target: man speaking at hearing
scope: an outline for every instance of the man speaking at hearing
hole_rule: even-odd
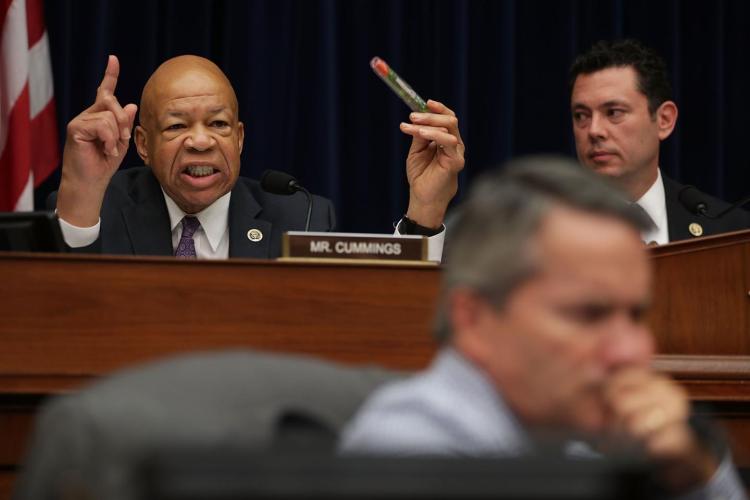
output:
[[[165,62],[154,72],[143,89],[139,119],[134,136],[137,152],[147,166],[117,171],[128,147],[138,107],[134,104],[120,105],[115,95],[120,62],[111,55],[94,104],[68,123],[60,187],[57,196],[57,211],[65,240],[70,247],[89,252],[210,258],[245,257],[268,258],[279,256],[282,232],[303,228],[306,204],[302,196],[275,195],[264,192],[256,181],[238,177],[244,137],[243,123],[239,121],[237,98],[228,79],[213,62],[197,56],[179,56]],[[411,123],[401,123],[401,130],[413,138],[406,164],[411,196],[406,216],[398,228],[399,232],[430,235],[431,258],[438,261],[442,245],[442,222],[447,205],[457,191],[457,174],[463,168],[463,147],[454,113],[439,102],[429,101],[428,112],[411,114]],[[316,196],[310,229],[322,231],[332,230],[335,223],[331,203]]]

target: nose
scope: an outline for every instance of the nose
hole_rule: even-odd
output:
[[[205,151],[211,148],[215,144],[215,140],[206,128],[201,125],[196,125],[189,132],[184,142],[186,147],[196,151]]]
[[[606,365],[611,368],[615,368],[631,366],[643,366],[649,363],[654,351],[654,339],[647,325],[627,317],[619,318],[605,336],[602,345],[602,357]]]
[[[589,136],[591,140],[596,141],[606,139],[607,132],[605,119],[601,114],[597,113],[593,113],[590,120],[588,132]]]

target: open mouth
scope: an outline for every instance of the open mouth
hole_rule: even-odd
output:
[[[189,165],[182,171],[191,177],[195,177],[197,178],[209,176],[219,171],[217,169],[208,165]]]

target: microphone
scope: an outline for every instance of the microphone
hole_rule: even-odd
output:
[[[702,215],[711,218],[707,213],[708,207],[707,203],[704,199],[703,194],[693,186],[687,185],[680,190],[678,194],[678,199],[683,206],[695,215]]]
[[[274,194],[285,195],[291,195],[299,191],[303,192],[307,198],[307,211],[305,227],[305,232],[309,231],[313,201],[311,195],[308,190],[303,187],[293,176],[287,173],[275,170],[265,170],[261,176],[260,180],[262,189],[267,192]]]
[[[708,205],[704,198],[704,195],[693,186],[688,185],[682,188],[678,194],[678,199],[683,206],[696,215],[701,215],[714,220],[719,219],[738,208],[750,202],[750,196],[740,200],[714,216],[708,215]]]

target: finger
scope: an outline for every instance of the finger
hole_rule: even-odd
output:
[[[621,394],[633,391],[638,390],[645,385],[649,384],[652,380],[660,378],[655,373],[648,369],[635,368],[618,371],[610,380],[606,386],[605,390],[605,394],[608,399],[616,399]]]
[[[410,114],[410,119],[414,124],[438,126],[447,128],[449,132],[455,135],[459,143],[463,143],[458,124],[458,119],[453,111],[436,101],[428,101],[434,104],[431,110],[435,112],[421,113],[414,112]]]
[[[136,115],[138,111],[138,106],[133,103],[126,105],[123,109],[127,116],[127,125],[129,132],[133,128]]]
[[[132,124],[130,116],[119,103],[115,96],[107,94],[96,98],[100,109],[102,108],[113,115],[113,117],[117,124],[121,138],[127,141],[130,137],[130,131]]]
[[[641,418],[645,415],[661,414],[662,418],[672,420],[673,418],[686,419],[689,409],[686,396],[679,388],[661,387],[646,387],[641,390],[622,394],[618,397],[608,401],[613,414],[618,420],[628,422]]]
[[[665,404],[687,402],[687,392],[672,380],[655,373],[644,371],[642,372],[631,372],[624,377],[616,376],[605,390],[605,397],[611,404],[625,408],[629,406],[637,406],[642,403],[659,404]]]
[[[433,113],[446,114],[450,115],[455,116],[455,112],[454,112],[449,108],[442,103],[431,99],[426,103],[429,110],[433,112]]]
[[[412,136],[412,143],[410,147],[409,153],[419,152],[425,149],[431,142],[421,137],[418,131],[419,127],[406,123],[401,122],[400,126],[400,130],[404,133],[408,135]]]
[[[459,142],[461,142],[461,133],[458,127],[458,119],[455,113],[442,104],[435,101],[430,101],[435,103],[434,108],[439,109],[444,112],[422,113],[413,112],[409,115],[409,119],[414,123],[421,125],[429,125],[439,127],[444,127],[457,137]]]
[[[458,119],[452,115],[448,115],[432,113],[420,113],[414,112],[410,114],[410,120],[414,123],[420,125],[442,127],[453,132],[458,132]]]
[[[672,426],[686,426],[689,413],[689,406],[678,393],[661,395],[658,391],[645,395],[637,395],[633,397],[624,398],[616,404],[615,414],[617,429],[641,441],[648,439],[652,436]]]
[[[418,154],[429,148],[433,149],[437,149],[438,145],[435,141],[425,136],[425,134],[419,129],[421,128],[407,123],[401,123],[401,131],[406,134],[412,136],[411,147],[409,147],[409,155]],[[440,145],[441,150],[446,146]]]
[[[420,138],[428,140],[434,140],[434,136],[438,134],[445,139],[446,143],[442,145],[454,144],[458,144],[458,140],[454,135],[450,134],[448,130],[442,127],[421,126],[402,122],[400,125],[401,130],[406,134],[416,138]]]
[[[405,122],[401,124],[401,128],[403,132],[409,135],[416,136],[421,136],[423,129],[432,129],[440,131],[449,135],[449,131],[443,127],[434,127],[418,125],[406,123]]]
[[[443,148],[454,148],[459,145],[458,139],[453,135],[447,132],[442,129],[430,127],[419,127],[417,132],[420,137],[426,140],[433,141]]]
[[[629,426],[629,421],[640,413],[648,411],[661,405],[668,406],[676,405],[675,400],[680,394],[674,390],[670,384],[659,376],[643,370],[629,371],[616,374],[605,388],[605,399],[608,405],[613,422],[616,426],[625,427]]]
[[[127,131],[127,135],[123,133],[123,126],[120,124],[120,151],[127,151],[129,145],[129,141],[131,137],[131,132],[133,128],[136,115],[138,109],[137,105],[133,104],[129,104],[122,108],[127,117],[126,121],[125,130]]]
[[[681,428],[686,426],[686,419],[675,413],[670,413],[667,411],[656,408],[640,413],[637,417],[632,419],[629,424],[629,430],[631,435],[639,439],[644,440],[650,439],[673,428]]]
[[[117,83],[120,69],[118,57],[110,54],[104,76],[97,90],[97,95],[103,94],[104,95],[108,94],[113,96]]]
[[[74,138],[80,140],[91,142],[101,142],[103,145],[103,152],[105,155],[117,157],[120,152],[118,146],[120,138],[120,133],[119,128],[112,114],[108,112],[100,112],[102,113],[91,114],[82,118]]]

